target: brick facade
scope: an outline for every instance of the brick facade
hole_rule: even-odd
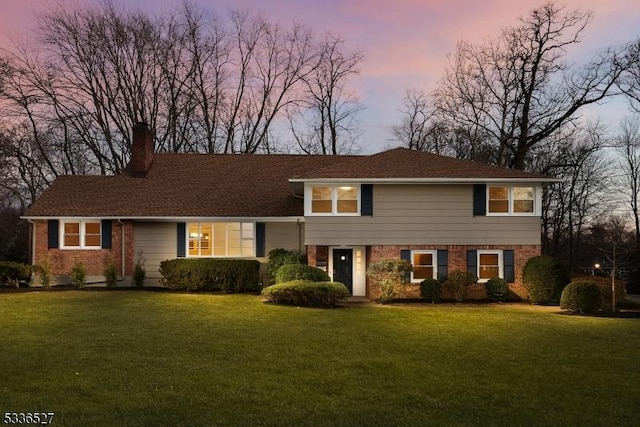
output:
[[[515,245],[507,246],[485,245],[472,246],[458,245],[442,245],[438,246],[428,245],[375,245],[366,247],[366,255],[367,269],[370,264],[387,259],[399,259],[401,250],[448,250],[448,271],[457,270],[467,271],[467,250],[514,250],[515,282],[508,285],[511,291],[517,296],[524,299],[529,298],[522,282],[522,270],[528,259],[541,254],[541,245]],[[309,265],[315,266],[318,259],[328,259],[328,246],[307,246],[307,253]],[[469,286],[466,298],[473,299],[485,299],[484,285],[479,284]],[[420,298],[419,284],[412,284],[405,289],[400,297],[407,298]],[[379,298],[379,293],[376,284],[367,279],[367,296],[372,299]]]
[[[48,249],[48,224],[46,220],[36,220],[32,226],[32,233],[35,233],[35,259],[31,261],[35,264],[48,260],[51,264],[53,276],[68,276],[75,262],[79,261],[83,263],[87,270],[87,276],[103,276],[106,264],[110,259],[114,264],[119,276],[132,276],[135,260],[133,236],[133,221],[122,221],[122,225],[117,221],[112,221],[112,242],[111,249],[92,249],[84,250],[62,249]],[[125,263],[125,272],[122,271],[122,234],[123,226],[125,239],[124,251]]]

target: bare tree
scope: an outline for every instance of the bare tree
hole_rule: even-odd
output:
[[[455,55],[451,57],[446,74],[435,93],[435,105],[444,119],[470,129],[470,135],[486,133],[491,136],[493,151],[492,163],[522,169],[527,166],[527,158],[531,150],[577,118],[576,113],[584,106],[595,103],[613,94],[616,81],[628,63],[622,52],[607,50],[579,69],[569,68],[564,59],[570,47],[578,43],[592,16],[590,12],[572,11],[547,3],[522,18],[520,25],[504,29],[500,36],[480,45],[460,41]]]
[[[543,234],[543,252],[565,259],[569,268],[573,271],[585,260],[580,259],[582,249],[584,245],[584,232],[589,223],[610,211],[612,203],[609,160],[603,155],[602,148],[607,143],[605,131],[601,126],[594,125],[585,129],[577,129],[557,140],[536,147],[535,166],[537,170],[560,180],[547,188],[544,194],[542,222]]]
[[[403,106],[401,110],[402,117],[402,123],[398,126],[394,127],[393,132],[397,139],[407,148],[431,152],[438,154],[438,146],[430,145],[430,121],[434,115],[434,111],[426,93],[422,91],[414,90],[406,90],[403,100]]]
[[[315,64],[310,72],[303,79],[305,90],[304,98],[289,109],[288,116],[291,132],[299,147],[304,152],[310,154],[343,154],[351,152],[359,135],[357,124],[357,115],[363,108],[355,94],[347,90],[346,85],[349,78],[358,74],[363,55],[359,50],[348,51],[345,47],[345,40],[330,34],[326,34],[316,47]]]
[[[618,82],[618,86],[623,93],[627,96],[631,106],[636,112],[640,112],[640,39],[637,39],[629,44],[626,52],[625,63],[628,65]]]
[[[621,131],[617,139],[618,152],[620,157],[619,162],[619,166],[621,173],[620,182],[620,187],[626,198],[626,204],[630,207],[635,227],[635,240],[637,245],[640,245],[640,121],[636,118],[627,118],[621,122]]]

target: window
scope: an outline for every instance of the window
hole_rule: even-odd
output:
[[[255,256],[255,236],[253,223],[225,222],[215,222],[213,223],[189,223],[187,228],[188,238],[188,256],[197,257],[251,257]]]
[[[332,187],[312,187],[312,213],[332,213]]]
[[[77,220],[75,221],[63,221],[61,229],[61,241],[62,243],[61,248],[66,249],[92,249],[101,248],[101,221],[81,220]]]
[[[509,213],[509,187],[489,187],[488,191],[489,197],[489,201],[488,212],[493,213]]]
[[[535,187],[529,187],[493,186],[488,186],[487,209],[487,214],[504,215],[517,214],[526,215],[530,215],[535,213]]]
[[[533,187],[514,187],[513,192],[513,213],[534,213],[534,196],[535,192]]]
[[[337,187],[337,213],[357,213],[358,202],[357,189],[356,187],[349,187],[343,186],[341,187]]]
[[[502,251],[479,251],[477,253],[478,258],[477,263],[478,268],[477,275],[480,282],[485,282],[492,278],[500,278],[504,277],[503,270]]]
[[[411,255],[412,257],[412,265],[413,267],[411,275],[411,282],[420,282],[423,280],[430,278],[437,279],[437,251],[412,251]]]
[[[306,210],[306,214],[317,215],[358,215],[360,206],[360,186],[354,186],[342,185],[320,186],[310,186],[306,193],[307,197],[311,202],[307,204]]]

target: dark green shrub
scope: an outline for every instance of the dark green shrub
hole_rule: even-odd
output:
[[[138,254],[136,262],[134,268],[133,279],[135,286],[140,288],[144,286],[144,281],[146,277],[146,271],[144,267],[145,261],[141,250]]]
[[[477,282],[477,278],[475,274],[471,272],[459,270],[452,270],[447,276],[447,277],[443,284],[444,287],[448,292],[452,298],[459,302],[464,300],[466,296],[467,287],[472,284]]]
[[[600,309],[602,302],[602,297],[599,285],[592,281],[581,281],[573,281],[567,285],[562,292],[560,302],[560,308],[574,312],[584,314],[594,314]]]
[[[111,260],[107,262],[104,273],[106,286],[110,288],[116,287],[117,283],[117,271],[115,266],[113,262]]]
[[[509,292],[509,287],[507,281],[501,278],[491,278],[485,283],[485,287],[487,298],[492,301],[501,302],[506,302]]]
[[[304,264],[285,264],[278,269],[276,275],[276,283],[281,283],[290,282],[294,280],[302,280],[314,282],[325,282],[330,280],[328,274],[322,270],[318,268]]]
[[[161,261],[160,266],[160,272],[162,276],[160,283],[174,290],[201,291],[219,291],[236,293],[243,292],[256,292],[260,290],[259,279],[260,262],[256,260],[208,259],[176,259]]]
[[[296,280],[291,282],[281,283],[265,288],[262,292],[262,296],[265,301],[281,304],[312,307],[323,306],[331,306],[345,300],[350,294],[345,285],[335,282],[314,282],[302,280]]]
[[[378,301],[382,303],[386,303],[390,302],[395,298],[402,287],[408,284],[407,277],[407,273],[411,271],[412,267],[408,261],[401,259],[391,259],[389,260],[384,260],[371,264],[368,269],[366,274],[374,280],[380,287],[380,296]]]
[[[420,284],[420,294],[422,299],[434,303],[439,302],[441,297],[442,289],[442,283],[435,279],[430,278],[423,280]]]
[[[271,250],[268,254],[267,269],[272,282],[275,282],[277,271],[282,265],[289,264],[306,264],[306,256],[300,252],[287,250],[285,249],[279,248]]]
[[[32,266],[25,264],[9,261],[0,261],[0,285],[19,287],[21,283],[28,284],[33,270]]]
[[[76,261],[73,266],[70,275],[71,282],[74,287],[80,288],[84,287],[86,283],[86,268],[82,262]]]
[[[569,283],[570,277],[568,272],[564,265],[556,258],[545,255],[530,258],[525,265],[523,271],[523,282],[529,294],[530,299],[533,304],[557,304],[563,289]]]

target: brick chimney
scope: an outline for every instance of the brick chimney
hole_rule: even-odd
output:
[[[138,122],[133,127],[133,140],[131,150],[131,158],[126,170],[133,177],[145,177],[150,167],[153,160],[154,150],[154,143],[153,134],[148,125],[143,122]]]

